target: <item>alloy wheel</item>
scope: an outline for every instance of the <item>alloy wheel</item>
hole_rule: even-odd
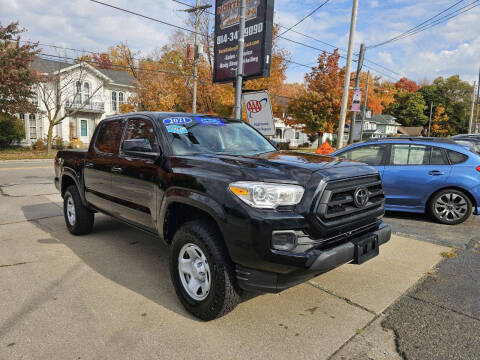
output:
[[[439,219],[449,222],[453,222],[464,218],[467,214],[468,209],[468,205],[466,199],[462,196],[456,193],[445,193],[437,199],[434,205],[434,210]]]

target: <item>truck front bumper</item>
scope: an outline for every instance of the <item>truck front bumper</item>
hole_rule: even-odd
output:
[[[276,293],[301,283],[344,264],[349,263],[355,260],[356,243],[362,238],[366,238],[364,234],[361,238],[357,239],[353,238],[346,242],[330,249],[316,252],[318,254],[309,267],[302,268],[287,274],[280,274],[247,268],[240,265],[236,265],[236,271],[237,281],[240,287],[249,291]],[[378,238],[378,246],[379,246],[389,241],[391,237],[391,229],[383,222],[379,229],[367,235]]]

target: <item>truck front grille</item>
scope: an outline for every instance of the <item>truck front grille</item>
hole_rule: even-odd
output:
[[[385,197],[380,176],[374,175],[336,181],[328,183],[322,195],[317,208],[317,215],[323,223],[337,222],[347,222],[352,219],[357,219],[360,217],[371,215],[379,212],[383,213],[383,208]]]

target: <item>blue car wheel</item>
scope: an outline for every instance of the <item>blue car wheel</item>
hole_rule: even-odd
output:
[[[430,212],[438,222],[449,225],[454,225],[462,223],[468,219],[472,213],[472,204],[470,198],[464,193],[455,189],[446,189],[437,193],[432,199],[430,203]]]

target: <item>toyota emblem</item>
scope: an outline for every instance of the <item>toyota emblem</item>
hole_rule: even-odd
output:
[[[360,187],[355,190],[354,195],[354,202],[356,207],[361,208],[365,207],[367,204],[369,200],[369,194],[368,190],[364,187]]]

